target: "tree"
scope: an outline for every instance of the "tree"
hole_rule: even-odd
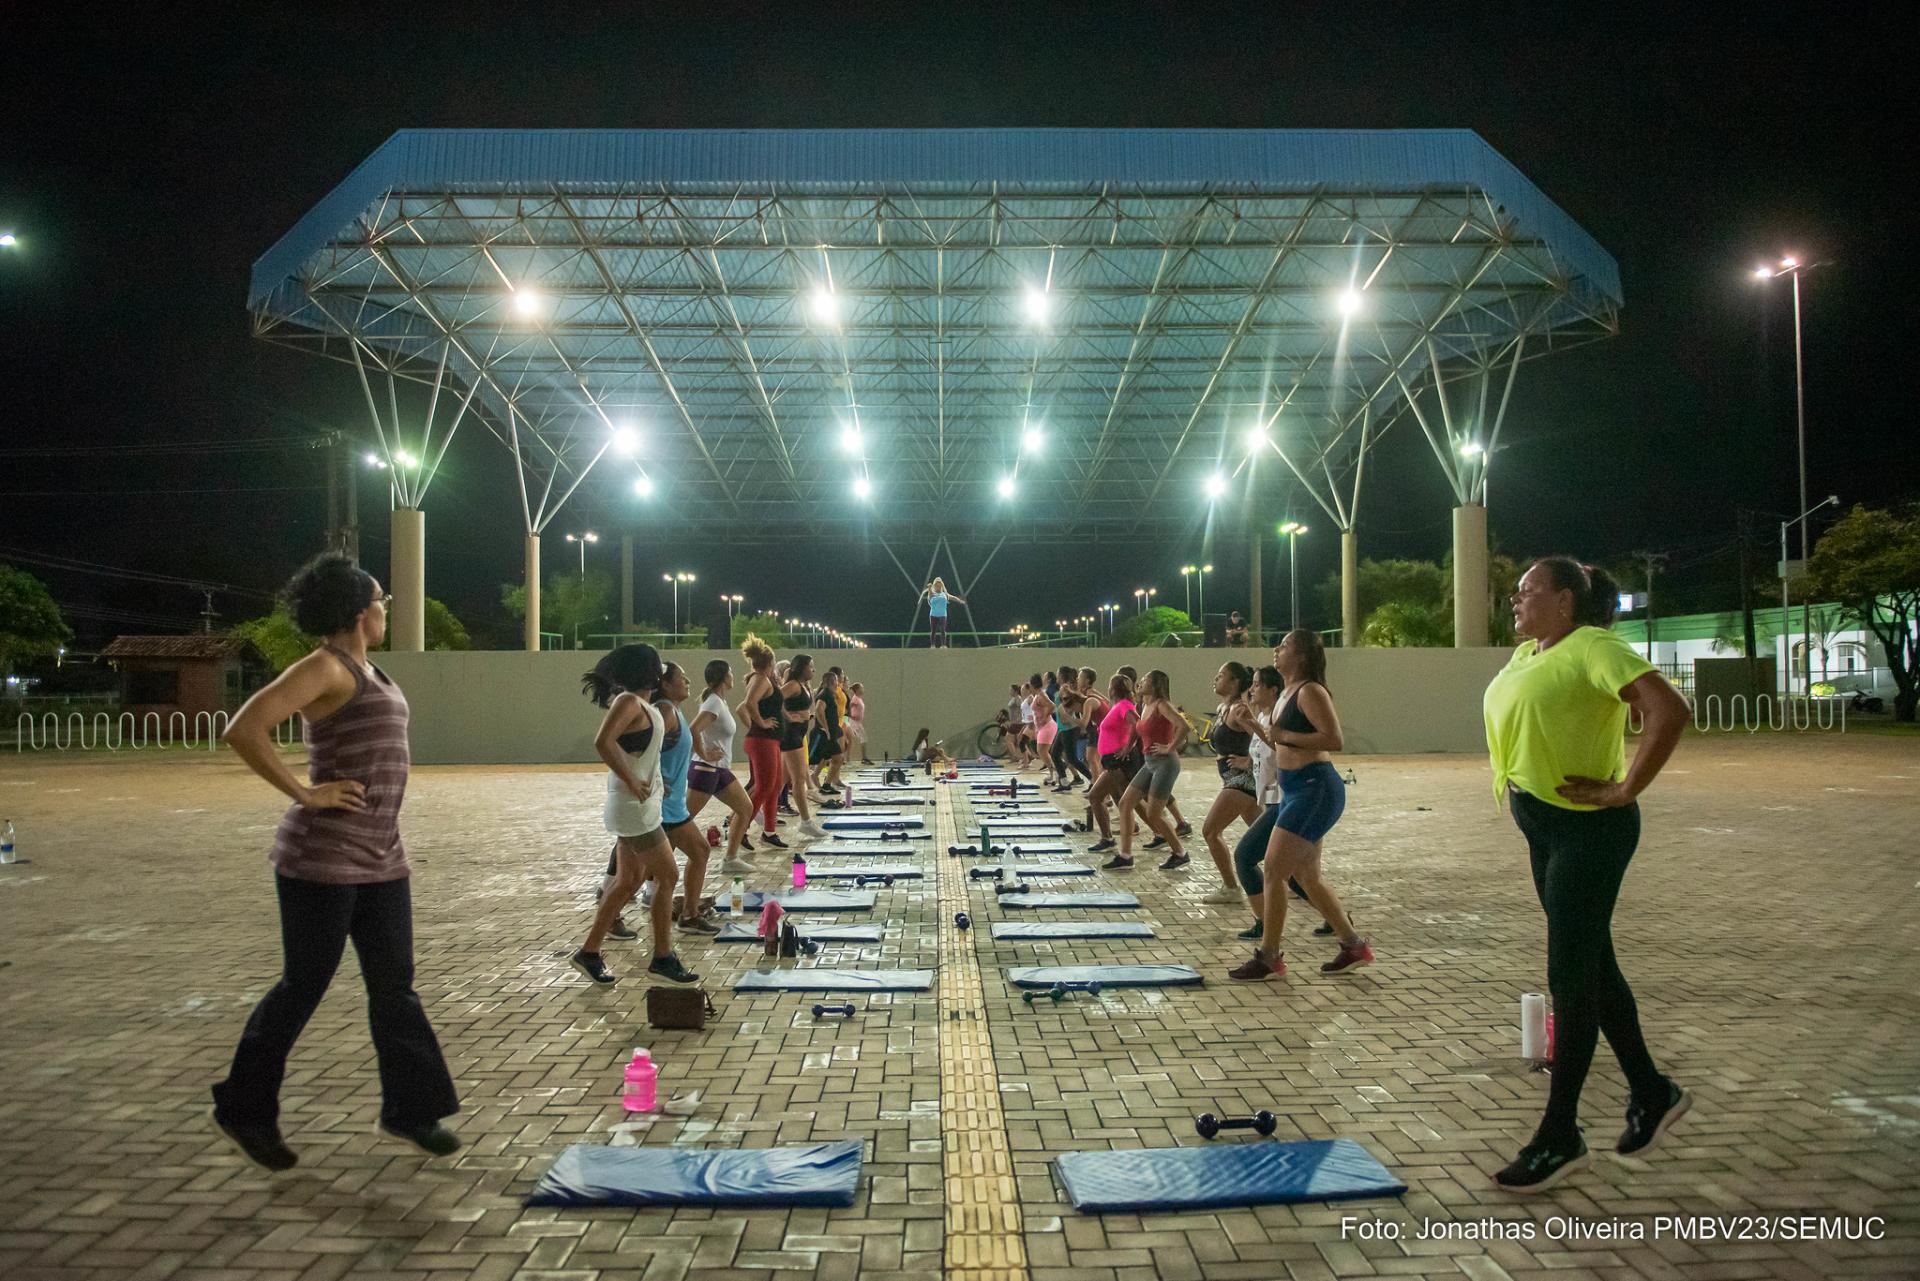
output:
[[[1361,635],[1358,643],[1371,644],[1369,624],[1375,612],[1390,603],[1406,606],[1422,616],[1431,611],[1450,609],[1450,572],[1434,562],[1412,559],[1364,559],[1358,564],[1357,589]],[[1336,618],[1341,612],[1341,586],[1338,572],[1328,574],[1318,590],[1325,615]],[[1399,635],[1403,632],[1401,619],[1395,618],[1382,634]],[[1424,644],[1429,642],[1382,642],[1388,644]],[[1451,622],[1446,643],[1451,644]],[[1416,630],[1424,635],[1424,625]]]
[[[749,633],[764,641],[777,652],[784,652],[795,648],[782,618],[772,613],[751,617],[738,613],[732,620],[731,631],[732,648],[737,652],[744,643]]]
[[[1805,591],[1834,600],[1847,619],[1860,625],[1880,641],[1898,691],[1893,702],[1897,721],[1914,722],[1919,695],[1920,637],[1916,637],[1916,625],[1920,625],[1920,504],[1899,508],[1879,509],[1856,506],[1823,533],[1809,560]]]
[[[72,634],[62,618],[58,606],[42,583],[32,575],[0,562],[0,674],[11,673],[14,664],[22,660],[53,656],[72,639]]]
[[[473,649],[470,636],[462,623],[443,602],[428,596],[424,601],[425,609],[424,620],[425,646],[428,651],[460,651]]]
[[[1448,647],[1454,642],[1453,622],[1450,604],[1388,601],[1369,614],[1363,633],[1363,643],[1370,646],[1389,647]]]
[[[574,572],[555,572],[544,581],[540,603],[540,626],[542,631],[559,634],[570,648],[575,637],[612,630],[609,625],[615,593],[613,578],[606,573],[590,572],[584,576]],[[504,584],[501,590],[501,602],[515,618],[526,617],[526,591],[524,585]]]
[[[1157,606],[1125,620],[1114,631],[1108,644],[1119,647],[1146,647],[1164,644],[1166,636],[1175,632],[1191,632],[1196,630],[1193,620],[1182,610],[1164,606]]]
[[[251,642],[277,674],[312,652],[318,641],[301,630],[291,617],[286,604],[281,601],[269,614],[232,625],[228,630],[228,635]]]

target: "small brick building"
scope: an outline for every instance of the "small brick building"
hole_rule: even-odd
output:
[[[178,710],[190,719],[200,712],[235,712],[246,698],[271,678],[271,672],[261,653],[247,640],[213,633],[167,636],[119,636],[100,653],[120,673],[122,709],[143,718],[149,711],[165,717]]]

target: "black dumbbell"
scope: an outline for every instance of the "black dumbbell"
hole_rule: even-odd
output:
[[[855,1014],[855,1008],[851,1003],[838,1005],[814,1004],[812,1008],[812,1015],[816,1019],[829,1015],[837,1015],[850,1018]]]
[[[886,874],[865,874],[855,878],[856,887],[863,887],[869,884],[877,883],[889,888],[894,885],[894,876]]]
[[[1012,893],[1023,894],[1031,892],[1031,887],[1024,883],[1018,882],[997,882],[993,888],[995,894],[1000,895]]]
[[[1057,1003],[1066,998],[1070,993],[1078,991],[1097,996],[1101,990],[1101,986],[1096,980],[1084,983],[1078,982],[1071,983],[1057,982],[1044,991],[1027,991],[1022,993],[1022,1000],[1029,1004],[1042,999],[1049,999]]]
[[[969,914],[963,911],[955,914],[954,922],[957,929],[963,931],[970,929],[971,922]]]
[[[1197,1117],[1195,1123],[1196,1131],[1201,1138],[1212,1140],[1221,1130],[1236,1129],[1251,1129],[1263,1136],[1271,1136],[1277,1131],[1277,1118],[1271,1111],[1261,1110],[1249,1117],[1221,1119],[1210,1113],[1203,1113]]]

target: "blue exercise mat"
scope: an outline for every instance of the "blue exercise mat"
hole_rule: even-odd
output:
[[[862,876],[891,876],[897,879],[920,879],[923,874],[916,866],[903,864],[889,865],[856,865],[831,864],[809,869],[809,879],[855,879]]]
[[[529,1206],[851,1206],[856,1199],[862,1165],[862,1141],[843,1141],[760,1149],[714,1150],[653,1147],[614,1148],[588,1144],[570,1146],[554,1161],[524,1203]]]
[[[1024,988],[1047,988],[1057,984],[1075,985],[1096,982],[1103,988],[1196,985],[1205,982],[1200,972],[1190,966],[1167,964],[1139,965],[1079,965],[1014,967],[1007,969],[1007,978],[1014,986]]]
[[[883,937],[880,926],[862,925],[795,923],[803,938],[828,943],[879,943]],[[758,932],[758,921],[728,921],[714,940],[723,943],[764,943],[764,939]]]
[[[824,806],[820,807],[824,816],[871,818],[869,819],[897,819],[903,822],[918,823],[924,821],[920,815],[891,805],[873,806],[862,805],[856,805],[851,812],[841,809],[837,810]]]
[[[1046,910],[1092,908],[1138,908],[1140,904],[1137,896],[1122,892],[1092,892],[1070,893],[1053,893],[1007,894],[998,897],[999,906],[1012,910]]]
[[[733,986],[736,991],[870,992],[879,991],[923,991],[930,988],[934,972],[930,970],[899,970],[871,971],[806,968],[749,971],[741,976]]]
[[[1044,877],[1092,875],[1095,869],[1089,865],[1063,862],[1044,863],[1037,862],[1025,864],[1013,863],[1010,870],[1015,879],[1028,876]],[[1000,864],[976,865],[968,870],[984,874],[979,879],[999,876]]]
[[[856,911],[871,910],[877,902],[876,892],[866,890],[830,890],[809,888],[802,890],[787,889],[776,892],[773,896],[786,911]],[[758,915],[769,895],[764,891],[752,890],[743,894],[744,911]],[[730,911],[730,899],[723,895],[716,904],[717,911]]]
[[[1055,1159],[1060,1178],[1074,1207],[1086,1213],[1201,1209],[1395,1196],[1408,1190],[1359,1143],[1343,1140],[1280,1143],[1267,1141],[1146,1150],[1066,1153]]]
[[[1143,922],[1081,922],[1035,921],[1031,922],[994,922],[991,927],[991,938],[997,941],[1126,938],[1154,938],[1153,926]]]
[[[824,842],[807,847],[802,851],[807,860],[818,856],[857,856],[862,857],[911,856],[916,852],[911,845],[872,841],[857,841],[853,842]]]

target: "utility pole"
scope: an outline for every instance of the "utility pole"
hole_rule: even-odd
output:
[[[1634,557],[1642,561],[1645,567],[1647,604],[1646,611],[1646,660],[1652,663],[1656,620],[1654,582],[1657,572],[1663,569],[1669,558],[1666,553],[1643,551],[1633,553]]]
[[[201,588],[206,602],[203,612],[203,633],[211,634],[213,620],[219,616],[213,608],[213,600],[215,593],[215,589],[209,588]]]
[[[1751,593],[1751,568],[1749,556],[1752,531],[1752,512],[1744,508],[1736,508],[1739,588],[1743,624],[1743,653],[1750,664],[1757,656],[1756,628]]]

